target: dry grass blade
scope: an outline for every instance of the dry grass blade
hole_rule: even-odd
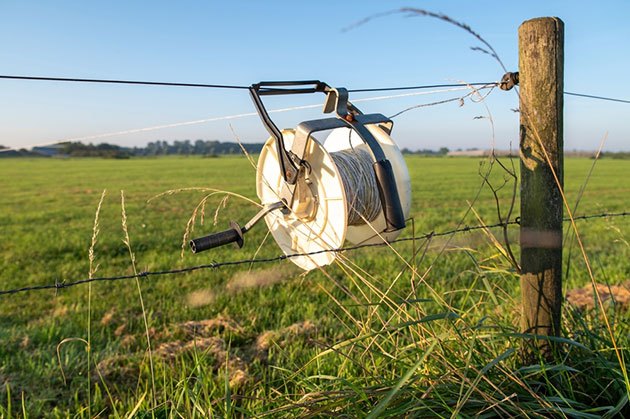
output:
[[[508,262],[513,263],[513,262],[505,247],[500,243],[491,231],[487,228],[483,228],[482,231],[491,242],[492,244],[497,250]],[[480,225],[485,225],[484,221],[475,209],[472,206],[471,208]]]
[[[392,399],[396,395],[403,385],[407,382],[420,366],[433,351],[438,342],[436,341],[431,344],[423,354],[421,358],[414,364],[412,368],[408,369],[406,373],[402,376],[398,383],[394,386],[386,396],[375,408],[366,418],[377,418],[384,409],[386,409]]]
[[[147,202],[149,203],[156,199],[184,192],[211,192],[204,196],[195,207],[186,225],[182,240],[180,256],[183,259],[196,222],[198,215],[203,226],[205,219],[205,210],[208,199],[216,195],[224,195],[216,209],[213,220],[216,225],[220,209],[226,206],[229,197],[235,197],[254,205],[259,208],[263,208],[261,204],[243,195],[229,191],[213,188],[181,188],[163,192],[152,197]]]
[[[425,16],[438,19],[460,28],[472,35],[486,46],[487,50],[479,47],[474,47],[471,49],[480,51],[488,54],[496,60],[506,73],[507,69],[491,44],[485,40],[482,36],[472,29],[469,25],[455,20],[447,15],[416,8],[402,8],[399,12],[408,14],[411,16],[419,15],[420,16]]]
[[[257,165],[255,161],[243,145],[239,137],[236,133],[232,125],[233,124],[229,124],[230,129],[237,143],[241,149],[241,150],[246,157],[248,161],[255,171],[257,169]]]
[[[56,348],[57,358],[61,373],[64,384],[67,384],[67,380],[65,374],[62,361],[61,360],[61,347],[66,343],[78,341],[84,343],[86,346],[86,350],[89,354],[89,347],[90,345],[88,341],[82,338],[65,338],[57,344]]]
[[[213,219],[213,224],[215,227],[218,223],[218,219],[221,209],[225,209],[227,205],[230,195],[225,195],[221,200],[217,206],[215,210],[215,213]],[[202,226],[203,224],[203,219],[206,200],[206,199],[202,200],[203,204],[201,211],[202,218],[201,221]]]
[[[229,195],[241,199],[258,207],[262,207],[261,204],[243,195],[229,191],[212,188],[192,187],[188,188],[182,188],[165,191],[154,196],[147,200],[147,203],[150,203],[154,200],[166,196],[170,196],[178,193],[195,191],[198,192],[209,192]]]
[[[152,401],[154,406],[157,405],[155,378],[150,335],[150,331],[143,297],[139,278],[135,278],[137,288],[138,296],[140,302],[145,329],[145,334],[146,338],[151,378],[152,392]],[[133,253],[128,229],[126,212],[124,191],[120,190],[121,202],[121,223],[124,236],[123,241],[127,248],[134,275],[138,275],[136,264],[135,254]]]
[[[180,257],[183,259],[185,251],[186,250],[194,228],[197,217],[200,216],[202,226],[205,219],[205,209],[208,199],[218,194],[225,194],[215,210],[213,221],[215,226],[217,223],[220,210],[226,208],[228,200],[231,196],[234,196],[243,198],[259,207],[263,207],[260,204],[242,196],[228,191],[209,189],[204,190],[212,190],[215,191],[203,197],[193,210],[191,216],[187,222],[184,234],[182,240],[181,252]]]
[[[590,167],[585,179],[580,188],[577,195],[575,205],[573,209],[573,213],[577,214],[578,208],[584,193],[594,171],[595,167],[601,156],[603,148],[608,136],[608,133],[606,133],[601,140],[597,151],[593,159],[593,163]],[[569,269],[571,262],[572,258],[573,240],[574,242],[573,230],[569,228],[569,236],[567,245],[568,251],[566,266],[565,270],[568,276]]]
[[[88,253],[89,263],[89,268],[88,277],[92,279],[98,268],[98,265],[94,265],[95,257],[95,245],[96,247],[99,231],[99,220],[101,208],[107,192],[105,188],[102,193],[96,209],[93,226],[92,233],[91,241]]]
[[[424,9],[407,7],[397,10],[392,10],[372,15],[360,20],[349,26],[343,29],[343,31],[349,31],[365,24],[375,19],[389,16],[397,14],[403,14],[410,17],[417,16],[423,16],[437,19],[462,29],[473,36],[483,44],[486,48],[476,47],[471,47],[472,50],[482,52],[489,55],[497,61],[502,68],[504,72],[508,72],[506,68],[496,51],[489,42],[485,40],[482,36],[465,23],[456,20],[444,14],[432,12]]]
[[[502,229],[505,246],[500,246],[501,253],[505,256],[516,271],[520,273],[521,269],[519,264],[512,250],[510,241],[508,235],[508,223],[512,215],[516,203],[518,188],[518,178],[512,161],[512,168],[510,169],[503,164],[499,158],[492,153],[490,157],[491,165],[497,163],[507,176],[501,186],[497,187],[491,182],[488,176],[484,177],[484,181],[491,191],[495,201],[495,206],[499,223],[503,224]],[[512,184],[512,190],[507,213],[504,217],[503,215],[501,201],[499,195],[499,191],[506,185],[511,178]],[[485,234],[491,234],[488,228],[483,228]],[[475,213],[478,220],[484,225],[479,215]],[[492,234],[491,238],[496,245],[498,243]]]
[[[95,214],[90,247],[88,252],[89,262],[89,269],[88,278],[91,279],[93,278],[98,266],[94,264],[95,258],[95,252],[94,252],[99,232],[99,220],[101,208],[106,195],[107,190],[104,189],[99,200]],[[88,414],[91,417],[91,308],[92,286],[91,281],[88,285],[88,307],[87,330],[87,374]]]
[[[630,380],[626,366],[624,356],[622,349],[618,346],[616,337],[609,318],[606,312],[602,298],[597,288],[597,283],[594,272],[576,223],[574,215],[557,172],[554,168],[551,158],[538,131],[536,124],[532,124],[530,111],[524,105],[519,92],[515,92],[519,97],[521,105],[521,116],[527,120],[532,132],[534,138],[543,154],[544,161],[547,165],[559,190],[563,206],[567,212],[571,227],[578,245],[588,273],[589,278],[593,287],[598,305],[608,333],[612,343],[614,351],[620,366],[626,388],[626,392],[630,397]]]
[[[258,246],[252,257],[252,262],[250,263],[248,271],[251,271],[253,267],[254,262],[253,262],[258,256],[259,252],[260,252],[267,241],[271,234],[271,231],[268,229]]]

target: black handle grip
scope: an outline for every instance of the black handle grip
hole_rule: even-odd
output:
[[[402,209],[392,166],[389,160],[382,160],[374,162],[373,166],[378,186],[379,194],[383,209],[387,227],[386,232],[396,231],[404,228],[406,224],[404,214]]]
[[[203,237],[191,240],[189,244],[193,253],[197,253],[231,243],[235,242],[239,247],[239,248],[243,246],[243,235],[241,227],[235,222],[230,222],[230,229]]]
[[[252,85],[252,89],[260,96],[276,95],[297,94],[324,92],[328,85],[318,80],[307,80],[303,81],[263,81]],[[292,86],[298,86],[294,88],[286,88]],[[313,86],[309,88],[299,86]]]

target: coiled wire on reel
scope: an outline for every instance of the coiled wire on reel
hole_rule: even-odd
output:
[[[410,179],[405,162],[400,151],[389,135],[393,122],[381,114],[364,115],[349,102],[346,89],[334,89],[319,81],[300,82],[269,82],[252,85],[250,92],[261,118],[271,135],[261,151],[257,166],[257,194],[264,208],[242,228],[233,221],[229,230],[191,241],[191,248],[196,252],[232,242],[243,243],[243,235],[263,217],[273,237],[285,254],[293,256],[289,259],[306,271],[332,263],[337,255],[330,251],[342,247],[346,239],[354,244],[373,243],[392,240],[398,236],[409,213],[411,201]],[[335,111],[337,117],[301,122],[296,129],[279,130],[270,118],[260,97],[269,95],[323,92],[327,94],[324,113]],[[331,131],[322,145],[312,134],[320,131]]]
[[[361,225],[375,220],[382,210],[382,206],[378,194],[376,179],[372,167],[372,158],[368,151],[361,149],[351,149],[330,153],[341,177],[345,195],[348,218],[348,225]]]

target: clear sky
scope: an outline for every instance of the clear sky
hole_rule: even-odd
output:
[[[0,5],[0,74],[248,85],[263,80],[319,79],[332,85],[351,88],[468,82],[498,81],[504,72],[492,58],[469,48],[481,44],[467,32],[435,19],[394,14],[381,17],[348,31],[342,30],[366,17],[407,6],[442,12],[471,26],[493,46],[509,70],[517,70],[517,28],[526,19],[543,16],[559,16],[565,23],[565,91],[629,99],[630,1],[616,1],[412,1],[178,1],[25,1],[1,0]],[[20,147],[129,130],[254,112],[247,92],[204,89],[80,84],[0,80],[0,145]],[[462,108],[457,102],[408,112],[395,119],[394,137],[402,148],[490,148],[493,144],[502,149],[518,145],[518,114],[512,111],[519,104],[514,92],[493,91],[482,105],[467,101]],[[630,105],[565,96],[565,149],[594,150],[607,134],[606,150],[630,150]],[[125,145],[142,145],[155,140],[218,140],[264,141],[268,135],[257,117],[246,117],[84,140]],[[433,95],[404,97],[359,103],[361,110],[391,115],[409,106],[456,97],[461,91]],[[267,103],[270,109],[321,103],[323,96],[275,97]],[[319,117],[319,110],[278,113],[277,125],[292,128],[300,121]],[[350,100],[393,94],[397,92],[354,94]],[[488,118],[475,119],[489,114],[494,122],[494,137]]]

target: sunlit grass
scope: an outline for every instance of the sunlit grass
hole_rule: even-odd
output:
[[[158,279],[141,279],[143,310],[134,281],[92,284],[90,345],[92,361],[88,366],[84,344],[66,342],[57,360],[56,347],[66,339],[84,335],[89,300],[86,287],[2,297],[0,312],[0,416],[19,415],[23,408],[33,417],[95,414],[121,416],[131,413],[160,416],[293,416],[297,415],[402,416],[568,416],[591,417],[628,411],[628,389],[598,308],[579,310],[568,305],[564,308],[562,352],[555,363],[522,364],[519,353],[525,337],[519,334],[519,295],[517,274],[501,253],[502,234],[495,230],[496,244],[482,232],[465,233],[449,238],[432,238],[394,245],[401,258],[385,247],[345,253],[337,265],[303,275],[287,261],[247,269],[230,267]],[[266,232],[262,224],[248,234],[242,251],[227,247],[202,255],[179,254],[189,218],[208,192],[182,189],[209,188],[236,193],[256,201],[253,170],[245,158],[168,158],[124,161],[90,160],[2,160],[0,175],[5,180],[0,198],[0,281],[2,289],[84,278],[91,268],[87,254],[94,225],[94,213],[102,190],[125,190],[125,230],[121,236],[121,202],[114,192],[104,199],[98,219],[99,236],[94,248],[100,275],[130,274],[137,270],[159,270],[209,262],[275,256],[281,252],[270,239],[258,250]],[[416,234],[449,230],[457,226],[496,222],[496,207],[491,191],[484,187],[466,219],[462,219],[482,182],[478,159],[408,158],[413,188],[413,214]],[[579,228],[599,283],[621,284],[630,278],[629,218],[582,221]],[[584,188],[577,215],[627,210],[629,161],[601,160]],[[221,211],[223,195],[215,195],[204,202],[205,224],[197,217],[195,233],[224,229],[230,219],[245,220],[258,210],[254,204],[231,198]],[[573,203],[590,169],[591,160],[566,159],[565,183],[569,202]],[[624,356],[628,357],[628,312],[610,306],[611,327]],[[565,289],[581,287],[590,282],[575,248],[564,251],[573,255],[566,276]],[[511,191],[508,187],[498,192],[502,203],[508,205]],[[505,174],[493,169],[494,185],[502,183]],[[517,229],[511,229],[508,236],[517,244]],[[153,198],[170,189],[183,192]],[[64,366],[65,383],[58,364]],[[87,380],[91,385],[88,405]]]

